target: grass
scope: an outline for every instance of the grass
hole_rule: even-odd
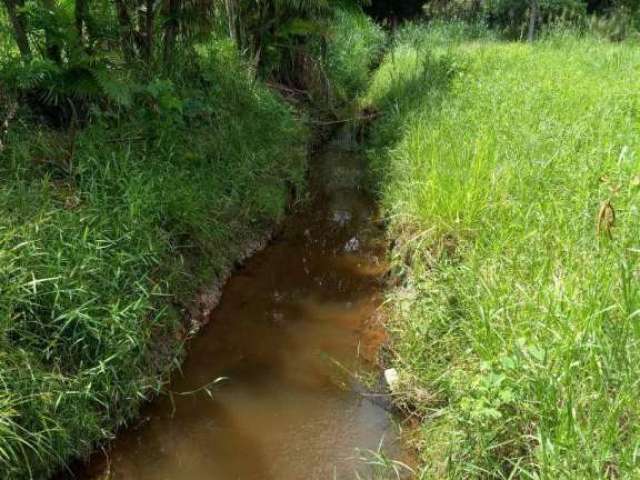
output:
[[[197,289],[213,279],[242,255],[248,242],[262,234],[283,216],[292,191],[304,189],[306,131],[287,105],[247,75],[248,68],[238,59],[233,46],[223,41],[200,47],[200,83],[169,80],[155,81],[136,101],[139,106],[117,116],[112,110],[95,111],[89,124],[82,129],[63,132],[15,120],[6,139],[0,167],[0,476],[7,479],[44,478],[72,457],[90,452],[95,443],[111,436],[116,428],[133,416],[144,399],[159,391],[179,359],[184,336],[183,309]]]
[[[327,21],[322,35],[310,38],[305,47],[306,65],[301,68],[298,75],[306,91],[307,107],[312,112],[317,126],[320,119],[328,121],[331,126],[335,120],[348,120],[358,115],[357,98],[366,91],[372,71],[381,60],[387,41],[387,33],[358,6],[345,2],[333,9],[330,17]],[[313,134],[322,135],[331,133],[318,128]]]
[[[636,478],[640,473],[640,389],[640,212],[640,50],[637,45],[555,34],[534,45],[500,42],[481,35],[453,34],[445,28],[428,29],[414,26],[400,35],[373,80],[363,103],[385,113],[371,134],[370,159],[395,244],[394,266],[403,283],[391,297],[395,359],[401,374],[406,400],[423,419],[416,440],[423,467],[420,478]]]
[[[386,35],[383,29],[357,7],[350,9],[342,8],[336,9],[330,24],[326,48],[325,71],[328,77],[336,102],[340,105],[352,106],[354,99],[366,90],[372,68],[380,59],[383,53],[386,41]]]

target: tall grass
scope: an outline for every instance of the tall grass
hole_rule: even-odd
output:
[[[337,102],[342,105],[351,105],[354,99],[366,89],[371,75],[371,70],[379,61],[383,53],[386,41],[385,32],[371,18],[356,7],[336,9],[330,25],[326,43],[325,68],[333,93]]]
[[[66,133],[15,121],[8,134],[0,168],[0,456],[0,478],[43,478],[74,455],[83,455],[134,414],[142,401],[159,390],[180,354],[182,307],[203,286],[242,254],[247,243],[283,215],[291,190],[304,188],[305,132],[288,107],[252,78],[230,44],[215,42],[200,48],[200,83],[156,80],[131,112],[113,119],[113,111],[95,111],[87,127]]]
[[[381,109],[385,115],[372,133],[371,160],[379,179],[382,201],[396,241],[395,266],[405,280],[392,297],[395,358],[401,372],[406,399],[424,418],[417,441],[424,467],[421,478],[636,478],[640,473],[640,388],[640,236],[640,51],[637,46],[555,35],[533,46],[457,37],[447,42],[446,32],[417,31],[401,36],[375,76],[364,103]]]

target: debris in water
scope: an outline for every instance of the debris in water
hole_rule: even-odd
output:
[[[384,377],[390,391],[393,392],[397,389],[399,381],[399,376],[397,370],[393,368],[384,370]]]
[[[353,237],[346,243],[344,248],[345,252],[353,252],[358,251],[360,247],[360,243],[357,237]]]
[[[338,224],[342,227],[343,227],[348,223],[350,222],[352,218],[352,214],[348,211],[344,210],[337,210],[333,212],[332,221]]]
[[[281,312],[276,311],[272,312],[272,317],[273,323],[279,325],[284,323],[284,314]]]

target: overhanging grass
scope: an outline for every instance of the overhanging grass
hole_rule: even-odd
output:
[[[334,95],[338,104],[351,106],[353,99],[362,93],[366,89],[370,76],[372,67],[380,60],[386,41],[385,31],[358,8],[354,7],[350,9],[336,9],[330,25],[326,50],[325,69]]]
[[[84,454],[135,413],[141,402],[160,388],[181,348],[180,308],[192,295],[242,254],[247,242],[266,231],[284,212],[291,190],[303,188],[305,149],[305,133],[287,106],[250,77],[231,45],[215,43],[201,50],[199,83],[160,81],[149,87],[142,106],[116,119],[96,113],[88,127],[67,134],[28,124],[17,125],[9,132],[0,167],[0,430],[0,477],[5,478],[42,478],[72,456]]]
[[[640,474],[638,413],[640,409],[640,211],[640,51],[636,45],[605,43],[588,38],[552,37],[534,46],[485,40],[442,42],[442,35],[422,31],[401,38],[374,78],[365,103],[381,108],[385,115],[373,131],[372,164],[381,181],[382,203],[391,222],[391,234],[397,238],[396,268],[406,274],[405,285],[394,294],[394,345],[408,398],[424,417],[419,442],[425,478],[632,478]],[[609,228],[608,200],[617,217],[614,228]]]

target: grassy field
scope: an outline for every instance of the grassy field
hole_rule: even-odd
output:
[[[420,478],[639,478],[640,470],[640,50],[637,45],[555,34],[533,45],[500,42],[456,29],[409,27],[399,34],[362,103],[384,112],[371,134],[370,156],[395,245],[394,266],[402,282],[391,298],[395,362],[401,373],[403,398],[422,419],[416,442],[424,466]]]
[[[253,79],[230,43],[216,42],[201,48],[201,88],[160,79],[146,88],[141,107],[121,115],[96,112],[85,128],[60,132],[29,121],[14,121],[7,135],[0,170],[0,442],[0,478],[42,478],[71,457],[88,453],[98,440],[108,438],[117,426],[135,414],[140,404],[159,389],[178,360],[184,334],[182,307],[192,299],[197,288],[209,282],[243,254],[248,242],[261,235],[283,215],[292,190],[303,190],[307,135],[289,107]]]

